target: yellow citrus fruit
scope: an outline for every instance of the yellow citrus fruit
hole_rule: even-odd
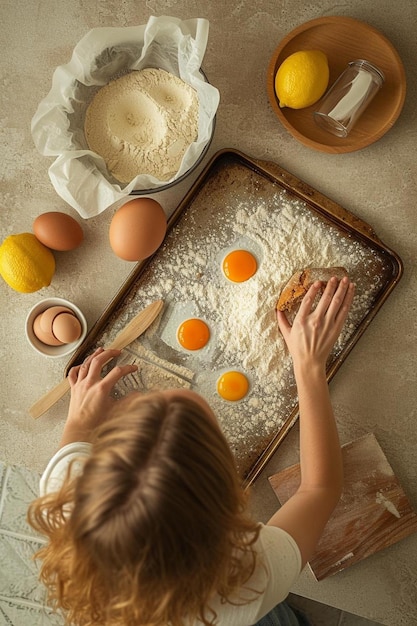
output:
[[[50,284],[55,271],[55,259],[53,254],[50,249],[45,246],[31,233],[20,233],[22,234],[10,235],[5,239],[0,247],[0,274],[9,286],[19,292],[26,293],[34,292]]]
[[[287,107],[294,109],[299,109],[307,107],[318,101],[324,93],[328,85],[329,79],[329,70],[327,56],[321,50],[304,50],[293,53],[285,59],[278,69],[275,78],[275,91],[278,98],[280,108]]]

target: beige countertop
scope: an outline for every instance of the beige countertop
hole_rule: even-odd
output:
[[[50,360],[35,353],[25,340],[24,325],[28,310],[44,296],[69,298],[83,310],[91,327],[133,267],[108,251],[109,210],[85,222],[57,195],[47,175],[51,160],[38,153],[31,138],[31,120],[40,100],[49,92],[54,68],[68,62],[75,44],[92,28],[99,26],[127,26],[145,24],[150,15],[170,15],[181,18],[206,17],[211,25],[203,67],[211,83],[219,89],[221,98],[213,142],[203,164],[221,148],[235,148],[255,158],[273,161],[369,223],[383,242],[400,256],[405,266],[404,276],[330,384],[342,443],[373,431],[415,509],[417,505],[417,425],[415,379],[416,314],[417,150],[417,101],[416,36],[417,6],[413,0],[366,2],[351,0],[337,6],[329,0],[315,3],[292,0],[211,1],[193,0],[135,2],[110,0],[24,0],[15,3],[8,0],[1,5],[1,119],[2,153],[0,162],[1,240],[10,234],[31,231],[35,216],[50,210],[65,211],[82,221],[86,243],[76,251],[57,254],[57,271],[50,287],[34,294],[17,294],[1,281],[1,391],[0,460],[41,471],[57,445],[64,422],[68,398],[64,398],[36,422],[26,411],[36,399],[61,379],[67,359]],[[407,94],[403,111],[392,129],[379,141],[358,152],[332,155],[311,150],[294,139],[278,121],[268,102],[265,78],[271,54],[285,35],[301,23],[317,17],[338,14],[354,17],[375,26],[392,42],[404,63],[407,79]],[[412,626],[417,612],[417,533],[356,565],[318,583],[307,568],[292,591],[389,626]],[[266,478],[298,460],[298,430],[295,426],[252,487],[254,510],[261,520],[266,520],[278,503]],[[201,170],[157,197],[170,214]]]

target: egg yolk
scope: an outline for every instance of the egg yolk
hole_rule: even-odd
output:
[[[217,382],[217,390],[219,395],[224,399],[230,401],[237,401],[243,398],[247,394],[249,387],[249,382],[245,375],[237,371],[224,372]]]
[[[231,281],[239,283],[247,280],[255,274],[257,270],[257,262],[254,256],[250,252],[240,249],[231,252],[224,258],[222,267],[225,275]]]
[[[178,340],[182,347],[188,350],[198,350],[204,347],[207,343],[210,337],[210,331],[208,325],[202,320],[196,318],[192,318],[184,321],[178,328],[177,335]]]

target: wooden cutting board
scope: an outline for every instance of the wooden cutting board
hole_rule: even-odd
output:
[[[374,434],[369,434],[342,447],[345,477],[344,491],[340,501],[326,527],[315,553],[308,564],[318,581],[336,573],[389,546],[417,531],[417,515],[408,500]],[[295,493],[300,481],[300,467],[298,463],[270,477],[269,482],[282,505]]]

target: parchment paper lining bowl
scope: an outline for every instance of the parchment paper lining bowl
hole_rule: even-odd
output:
[[[159,181],[153,186],[133,189],[129,195],[148,195],[166,190],[181,182],[193,172],[203,160],[210,147],[214,135],[216,122],[216,116],[214,116],[211,126],[209,139],[206,143],[190,168],[180,176],[166,183]],[[85,105],[79,107],[74,102],[74,109],[73,113],[68,115],[69,128],[79,143],[80,149],[85,150],[89,150],[84,133],[84,127]],[[122,183],[112,176],[103,161],[102,165],[97,168],[110,184],[120,186],[122,189],[127,185]],[[82,97],[90,101],[101,87],[89,88],[83,85],[79,85],[79,89],[84,91],[88,89],[89,95]],[[132,71],[130,70],[125,71],[121,71],[112,77],[112,81]],[[208,84],[210,84],[205,72],[200,67],[200,73]]]
[[[90,30],[75,46],[69,63],[57,67],[54,72],[50,91],[40,103],[32,119],[31,130],[35,146],[42,155],[56,158],[49,168],[48,173],[56,192],[84,218],[94,217],[108,208],[126,200],[131,192],[147,195],[170,187],[189,175],[203,159],[211,143],[215,127],[215,119],[220,97],[219,91],[208,80],[201,68],[208,38],[209,22],[202,18],[183,20],[167,16],[151,16],[146,25],[125,27],[101,27]],[[175,175],[166,180],[140,172],[126,185],[110,175],[103,158],[89,148],[84,133],[85,112],[97,91],[110,82],[130,72],[147,68],[161,69],[180,78],[196,90],[199,101],[198,135],[187,149]]]

